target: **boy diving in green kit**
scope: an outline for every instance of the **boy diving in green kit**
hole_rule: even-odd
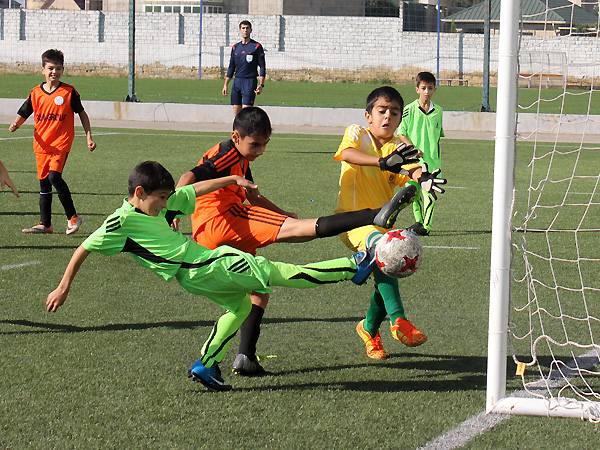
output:
[[[374,261],[373,249],[359,252],[348,258],[341,258],[302,266],[270,261],[262,257],[256,257],[226,245],[210,250],[197,244],[179,232],[171,229],[169,223],[173,218],[191,214],[194,210],[196,197],[226,186],[235,184],[242,187],[253,189],[257,186],[243,177],[235,175],[199,182],[176,189],[172,175],[156,161],[147,161],[137,165],[129,176],[129,193],[122,206],[107,218],[105,222],[76,249],[57,288],[48,295],[46,303],[47,310],[54,312],[65,302],[76,273],[92,251],[107,255],[128,251],[139,264],[168,281],[174,278],[187,292],[207,297],[227,310],[216,323],[209,338],[202,347],[201,358],[190,367],[189,376],[214,391],[225,391],[233,389],[221,376],[219,365],[232,339],[250,311],[251,303],[249,296],[251,292],[270,292],[272,286],[307,288],[347,280],[361,285],[372,272]]]

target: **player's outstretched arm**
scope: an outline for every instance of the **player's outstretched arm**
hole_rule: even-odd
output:
[[[47,311],[55,312],[65,301],[67,297],[74,278],[82,264],[90,253],[80,245],[75,251],[57,288],[48,295],[46,303]]]
[[[257,189],[252,189],[246,188],[247,201],[252,205],[261,207],[277,213],[283,215],[296,219],[298,218],[297,214],[282,209],[275,204],[267,198],[262,195]]]
[[[256,185],[245,178],[235,175],[231,175],[229,176],[207,180],[200,181],[193,184],[197,197],[214,191],[233,184],[246,188],[253,189],[257,189]],[[179,185],[181,183],[181,178]]]

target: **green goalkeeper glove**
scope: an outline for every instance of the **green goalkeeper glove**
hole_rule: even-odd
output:
[[[436,191],[439,193],[443,193],[446,191],[439,185],[443,184],[447,184],[447,180],[443,178],[436,178],[441,171],[441,169],[437,169],[432,172],[428,172],[427,165],[424,163],[422,166],[422,174],[418,181],[419,184],[422,189],[430,194],[437,201]]]
[[[400,146],[386,157],[380,158],[379,161],[379,166],[382,171],[387,171],[395,173],[400,173],[403,165],[418,163],[418,155],[419,151],[412,146],[402,143]]]

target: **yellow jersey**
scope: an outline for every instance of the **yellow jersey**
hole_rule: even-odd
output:
[[[407,175],[381,171],[379,167],[354,165],[343,161],[341,155],[342,151],[348,148],[355,148],[365,153],[373,155],[379,158],[387,156],[403,143],[396,135],[379,149],[368,129],[356,124],[348,126],[341,143],[334,157],[335,161],[341,161],[340,189],[335,213],[349,211],[353,211],[367,208],[374,209],[379,208],[393,197],[395,186],[402,186],[412,179]],[[408,169],[418,165],[414,164],[405,167]]]

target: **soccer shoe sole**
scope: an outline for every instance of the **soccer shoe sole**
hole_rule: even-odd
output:
[[[199,382],[203,385],[209,390],[213,392],[221,392],[228,391],[232,390],[232,386],[227,383],[221,383],[211,377],[211,381],[208,381],[196,373],[189,369],[188,373],[188,377],[190,378],[195,382]]]
[[[53,232],[53,228],[51,225],[50,227],[38,228],[37,225],[30,228],[22,229],[22,232],[26,234],[52,234]]]
[[[373,222],[374,225],[383,228],[389,229],[393,227],[398,213],[410,204],[416,193],[417,189],[415,185],[409,185],[400,191],[389,201],[384,205],[376,216]]]

